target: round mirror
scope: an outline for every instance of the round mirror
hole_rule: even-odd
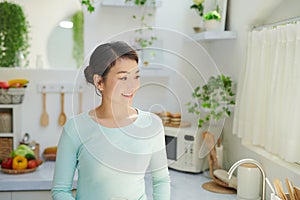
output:
[[[55,27],[50,35],[49,35],[47,47],[47,55],[48,63],[50,68],[56,68],[60,69],[67,68],[75,69],[76,67],[76,62],[72,55],[74,42],[73,41],[73,24],[71,20],[72,19],[66,19],[62,21],[61,21],[58,26]]]

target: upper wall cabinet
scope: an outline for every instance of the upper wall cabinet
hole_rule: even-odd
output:
[[[102,3],[100,3],[104,6],[123,6],[125,7],[136,6],[134,2],[136,0],[132,0],[128,2],[125,2],[125,0],[102,0]],[[155,6],[156,7],[160,7],[162,3],[162,1],[160,0],[149,0],[146,2],[146,6],[147,5],[152,7],[154,2]]]

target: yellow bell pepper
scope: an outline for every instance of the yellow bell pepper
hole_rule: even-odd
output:
[[[15,156],[13,160],[12,168],[18,170],[22,169],[26,169],[28,164],[28,163],[27,159],[23,156]]]

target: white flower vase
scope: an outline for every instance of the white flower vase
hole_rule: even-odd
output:
[[[199,27],[202,29],[204,28],[204,21],[203,17],[200,17]]]
[[[193,27],[195,33],[198,33],[204,31],[205,29],[204,21],[202,17],[201,17],[199,22],[199,26],[197,26]]]
[[[214,20],[206,20],[204,23],[206,31],[220,31],[221,27],[221,25],[220,21]]]

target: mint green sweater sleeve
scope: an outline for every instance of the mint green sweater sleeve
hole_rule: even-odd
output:
[[[77,160],[76,156],[77,154],[78,146],[75,145],[74,141],[68,134],[64,128],[58,145],[58,149],[56,161],[55,171],[52,192],[52,196],[53,200],[74,200],[74,198],[72,194],[72,188],[74,176]]]
[[[161,130],[162,132],[158,134],[157,139],[154,146],[154,151],[151,158],[150,165],[151,172],[152,176],[153,194],[153,200],[170,200],[171,191],[170,190],[170,178],[168,170],[167,159],[165,144],[164,129],[162,128]],[[162,123],[161,126],[163,126]]]

